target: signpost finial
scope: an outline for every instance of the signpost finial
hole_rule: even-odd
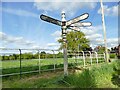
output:
[[[65,17],[66,19],[65,12],[65,11],[62,11],[61,13],[62,21],[66,21],[66,20]]]

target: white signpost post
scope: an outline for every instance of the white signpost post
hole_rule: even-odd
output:
[[[66,21],[65,16],[65,12],[63,11],[61,16],[62,18],[62,20],[60,21],[56,19],[50,17],[42,14],[41,16],[40,14],[40,18],[44,21],[54,24],[59,25],[57,26],[61,26],[62,32],[63,45],[63,49],[64,61],[64,76],[67,76],[68,74],[68,66],[67,51],[67,39],[66,41],[67,30],[68,28],[73,30],[80,31],[80,28],[78,27],[84,27],[93,25],[90,23],[92,22],[78,22],[86,19],[90,16],[89,15],[88,13],[85,13],[73,19]]]

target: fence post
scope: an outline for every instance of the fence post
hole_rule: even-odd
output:
[[[97,52],[95,52],[96,56],[97,63],[98,65],[98,56]]]
[[[78,53],[74,51],[75,61],[77,66],[77,57],[76,53]]]
[[[78,49],[78,56],[77,54],[78,58],[77,56],[77,62],[79,66],[80,55],[80,51]]]
[[[85,68],[85,56],[83,51],[82,50],[83,56],[84,66]]]
[[[51,51],[53,51],[53,55],[54,61],[55,59],[55,55],[54,50]],[[55,69],[55,61],[54,62],[54,71]]]
[[[19,49],[20,55],[20,80],[21,78],[22,73],[21,62],[21,49]]]
[[[92,66],[92,59],[91,52],[89,50],[90,56],[91,64]]]
[[[104,54],[103,52],[105,63],[106,61],[105,52]]]
[[[38,50],[39,62],[39,74],[40,72],[41,68],[40,70],[41,66],[40,57],[40,51]]]

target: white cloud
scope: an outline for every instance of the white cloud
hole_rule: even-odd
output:
[[[81,30],[84,34],[85,32],[86,38],[88,38],[90,41],[91,47],[95,47],[99,45],[103,45],[104,47],[104,38],[102,34],[99,32],[102,32],[102,26],[98,25],[99,26],[94,26],[83,28],[81,28]],[[107,44],[109,48],[112,47],[119,45],[118,44],[118,39],[116,38],[107,38]]]
[[[55,32],[50,35],[54,37],[56,42],[58,42],[59,39],[62,39],[61,34],[62,36],[62,34],[61,30],[56,30]],[[67,32],[69,32],[73,30],[67,29]]]
[[[118,38],[110,38],[106,41],[109,43],[118,43]]]
[[[82,27],[80,28],[82,32],[86,35],[91,35],[96,33],[101,30],[102,30],[102,26],[100,25],[96,26],[92,26],[88,27]]]
[[[118,5],[110,7],[107,6],[107,5],[104,5],[103,9],[104,7],[104,12],[106,16],[118,16]],[[101,7],[98,11],[98,14],[101,14]]]
[[[118,46],[118,38],[109,38],[107,41],[109,47],[113,47]]]
[[[101,33],[100,33],[102,30],[102,26],[100,25],[96,26],[84,27],[82,27],[81,30],[86,36],[86,38],[90,40],[90,43],[91,47],[94,47],[98,45],[102,45],[103,43],[103,37]]]
[[[31,49],[32,48],[35,49],[39,49],[42,48],[38,45],[32,45]]]
[[[3,49],[7,47],[1,46],[0,45],[0,49]]]
[[[83,8],[87,8],[91,9],[95,8],[96,4],[96,2],[88,2],[90,3],[86,2],[59,2],[62,0],[54,0],[54,2],[44,2],[44,0],[41,0],[41,2],[38,2],[38,0],[35,0],[34,6],[39,10],[42,10],[48,12],[46,11],[54,12],[59,11],[60,12],[64,10],[66,12],[68,12],[66,13],[70,16],[73,16],[79,9]]]
[[[40,50],[46,49],[46,53],[47,51],[50,52],[52,51],[50,50],[58,50],[60,46],[60,44],[58,43],[48,43],[44,45],[33,45],[28,49],[42,49]]]
[[[6,36],[6,34],[2,32],[0,32],[0,40],[2,40],[2,38]]]
[[[62,31],[58,30],[53,33],[51,35],[55,37],[60,37],[61,36],[61,32]]]
[[[20,9],[16,9],[8,8],[0,8],[0,11],[6,12],[12,14],[20,16],[32,17],[39,18],[39,17],[40,16],[35,13],[24,10]]]
[[[102,38],[102,35],[100,34],[96,34],[98,33],[91,35],[86,35],[86,38],[90,39],[88,40],[93,40],[98,38]]]
[[[112,47],[118,46],[118,38],[107,38],[107,47],[110,49]],[[93,46],[97,46],[100,45],[104,46],[104,39],[102,38],[96,38],[95,40],[94,38],[91,42],[92,47]]]
[[[35,42],[26,40],[22,37],[16,37],[10,36],[2,32],[0,32],[0,39],[3,43],[8,44],[14,44],[12,43],[20,45],[24,45],[28,46],[29,45],[33,45],[34,43]]]
[[[62,31],[58,30],[51,34],[51,37],[52,35],[55,39],[55,41],[59,41],[57,40],[61,39],[61,32]]]
[[[56,46],[60,46],[60,44],[56,43],[48,43],[47,46],[50,47]]]
[[[43,45],[39,45],[36,43],[32,41],[26,40],[22,37],[14,37],[6,34],[2,32],[0,32],[0,38],[1,42],[0,43],[2,43],[3,45],[0,47],[3,47],[3,46],[4,45],[4,47],[5,48],[11,48],[10,45],[11,44],[15,46],[15,48],[22,48],[25,49],[23,48],[32,49],[59,49],[60,45],[59,43],[50,43]]]

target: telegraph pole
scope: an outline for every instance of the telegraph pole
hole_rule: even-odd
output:
[[[67,41],[66,37],[67,33],[66,21],[65,17],[66,18],[65,16],[65,12],[63,10],[61,14],[62,22],[62,27],[61,25],[62,32],[62,36],[63,44],[63,48],[64,62],[64,76],[67,76],[68,74],[68,70],[67,67],[68,69],[68,65],[67,52]]]
[[[104,38],[105,50],[106,58],[106,62],[108,62],[109,58],[108,52],[107,45],[106,32],[105,22],[104,17],[104,13],[102,0],[101,1],[101,8],[102,18],[102,22],[103,28]]]

